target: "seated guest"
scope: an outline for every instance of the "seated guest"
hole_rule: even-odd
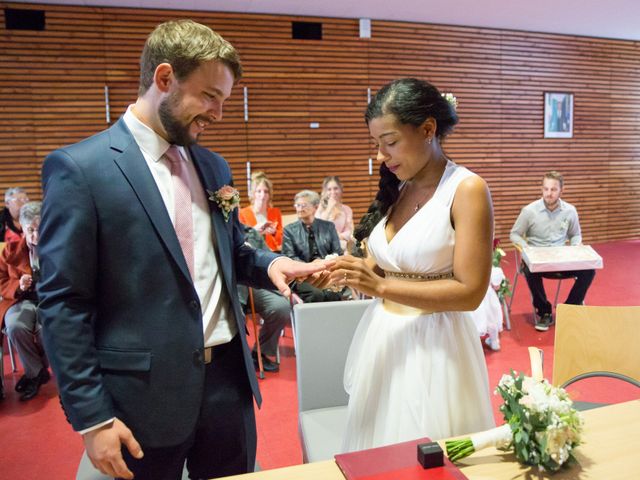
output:
[[[29,202],[20,209],[19,219],[24,235],[18,242],[7,243],[0,257],[0,294],[2,298],[0,305],[0,319],[4,319],[7,333],[21,360],[25,373],[15,386],[15,390],[21,394],[20,401],[33,399],[38,393],[40,386],[50,380],[48,362],[42,345],[41,334],[41,325],[38,320],[37,309],[37,296],[35,288],[38,277],[39,266],[37,250],[41,202]]]
[[[22,230],[19,221],[19,213],[22,206],[29,201],[28,195],[24,189],[20,187],[13,187],[6,190],[5,195],[5,206],[0,215],[0,242],[10,242],[19,241],[22,235]]]
[[[319,195],[315,192],[308,190],[303,190],[294,197],[294,207],[299,220],[284,227],[282,253],[292,259],[305,262],[310,262],[323,259],[329,255],[342,255],[339,238],[334,223],[316,218],[315,213],[320,201]],[[342,293],[329,289],[321,290],[305,282],[294,284],[293,290],[305,302],[316,302],[342,300]]]
[[[491,275],[487,293],[477,309],[471,312],[476,327],[480,336],[486,336],[485,343],[492,351],[500,351],[500,343],[499,334],[503,329],[503,311],[497,291],[505,277],[501,267],[492,267]]]
[[[279,252],[282,247],[282,237],[283,233],[282,216],[280,209],[272,206],[273,185],[270,179],[262,172],[257,171],[252,173],[249,195],[251,205],[241,209],[239,212],[239,219],[241,223],[253,227],[264,237],[266,244],[270,250]]]
[[[351,240],[353,231],[353,214],[351,208],[342,203],[343,187],[341,182],[338,176],[327,176],[323,181],[323,188],[320,203],[316,212],[316,218],[332,221],[335,225],[340,240],[340,244],[343,251],[347,251],[347,244]]]
[[[531,203],[523,208],[510,233],[510,238],[513,243],[522,248],[529,246],[539,247],[554,246],[563,246],[568,239],[570,245],[580,245],[582,241],[580,225],[576,208],[572,205],[560,199],[563,189],[563,176],[554,170],[544,174],[542,186],[542,198]],[[533,298],[533,302],[537,315],[535,329],[541,331],[547,331],[552,323],[552,305],[547,299],[543,284],[543,273],[531,273],[527,266],[523,261],[522,268]],[[595,270],[579,270],[558,272],[563,278],[577,278],[565,303],[579,305],[583,303],[588,289],[595,275]]]
[[[254,306],[257,314],[261,316],[264,322],[260,330],[258,341],[261,348],[263,368],[267,372],[279,372],[279,364],[269,358],[277,355],[278,342],[281,332],[290,320],[291,305],[289,300],[276,290],[253,288],[253,295]],[[245,242],[254,248],[268,250],[265,241],[258,231],[251,227],[245,225]],[[250,311],[250,301],[247,287],[239,284],[237,288],[241,303],[246,313]],[[254,343],[252,354],[255,368],[258,369],[257,347]]]

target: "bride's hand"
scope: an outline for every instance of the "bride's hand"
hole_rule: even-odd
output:
[[[330,268],[331,273],[328,278],[329,282],[336,285],[345,285],[353,288],[369,296],[380,297],[381,293],[380,289],[384,279],[373,270],[364,259],[349,255],[345,255],[338,258],[334,266]]]

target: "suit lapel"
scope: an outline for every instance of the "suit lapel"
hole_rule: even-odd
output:
[[[302,247],[301,258],[303,258],[306,263],[310,261],[311,254],[308,236],[308,232],[305,223],[299,220],[301,232]]]
[[[111,147],[115,154],[114,160],[131,186],[144,209],[158,235],[185,276],[191,282],[191,278],[173,226],[155,181],[137,144],[121,118],[110,130]]]
[[[218,249],[218,258],[228,292],[233,292],[232,286],[233,282],[233,273],[232,264],[233,260],[230,227],[224,219],[223,215],[219,207],[215,201],[209,199],[210,192],[215,192],[224,185],[220,182],[223,178],[223,174],[218,167],[218,163],[199,153],[198,149],[194,148],[189,148],[190,154],[199,177],[209,203],[213,230],[215,235],[216,245]],[[229,222],[234,221],[230,217]]]

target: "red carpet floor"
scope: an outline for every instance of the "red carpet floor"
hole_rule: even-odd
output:
[[[70,429],[59,406],[56,389],[53,380],[43,387],[37,398],[25,403],[19,402],[13,387],[23,372],[11,373],[9,359],[5,352],[4,362],[6,399],[0,403],[0,430],[2,437],[0,452],[0,480],[14,480],[44,478],[51,480],[63,480],[75,478],[75,473],[82,450],[81,438]],[[301,463],[301,452],[298,439],[295,364],[290,330],[287,330],[281,346],[281,372],[269,375],[261,383],[264,401],[262,409],[257,411],[258,431],[258,461],[263,470]],[[545,376],[551,377],[554,329],[542,333],[534,330],[529,296],[524,278],[518,284],[511,315],[512,329],[501,333],[502,350],[498,352],[485,350],[491,386],[495,386],[502,374],[511,369],[528,372],[528,346],[537,346],[545,352]],[[604,259],[605,268],[599,271],[585,301],[591,305],[640,305],[640,239],[593,245]],[[571,391],[573,398],[578,399],[587,391],[590,399],[606,402],[618,402],[638,397],[634,390],[609,381],[598,380],[580,384],[580,390]],[[503,269],[511,280],[515,271],[512,252],[503,261]],[[571,283],[565,280],[560,295],[561,301],[565,299]],[[494,396],[494,409],[497,422],[502,422],[497,409],[499,403],[498,398]],[[547,288],[550,296],[554,292],[555,282],[550,281]]]

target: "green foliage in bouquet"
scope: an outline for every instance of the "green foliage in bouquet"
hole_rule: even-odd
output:
[[[573,449],[579,445],[583,422],[564,389],[552,386],[545,380],[537,381],[533,378],[518,374],[512,370],[510,375],[503,375],[495,391],[502,396],[504,403],[500,408],[505,420],[505,424],[491,430],[477,433],[469,437],[446,442],[447,455],[451,461],[457,461],[485,447],[492,446],[505,450],[513,449],[517,458],[521,463],[536,466],[541,470],[555,472],[573,458]]]
[[[554,386],[543,380],[539,382],[522,374],[518,375],[512,370],[510,375],[503,375],[495,391],[502,396],[504,403],[500,408],[506,422],[512,428],[512,441],[507,448],[513,448],[518,460],[525,464],[537,466],[544,470],[557,471],[566,462],[573,458],[573,450],[580,442],[580,436],[582,429],[582,420],[565,390]]]

